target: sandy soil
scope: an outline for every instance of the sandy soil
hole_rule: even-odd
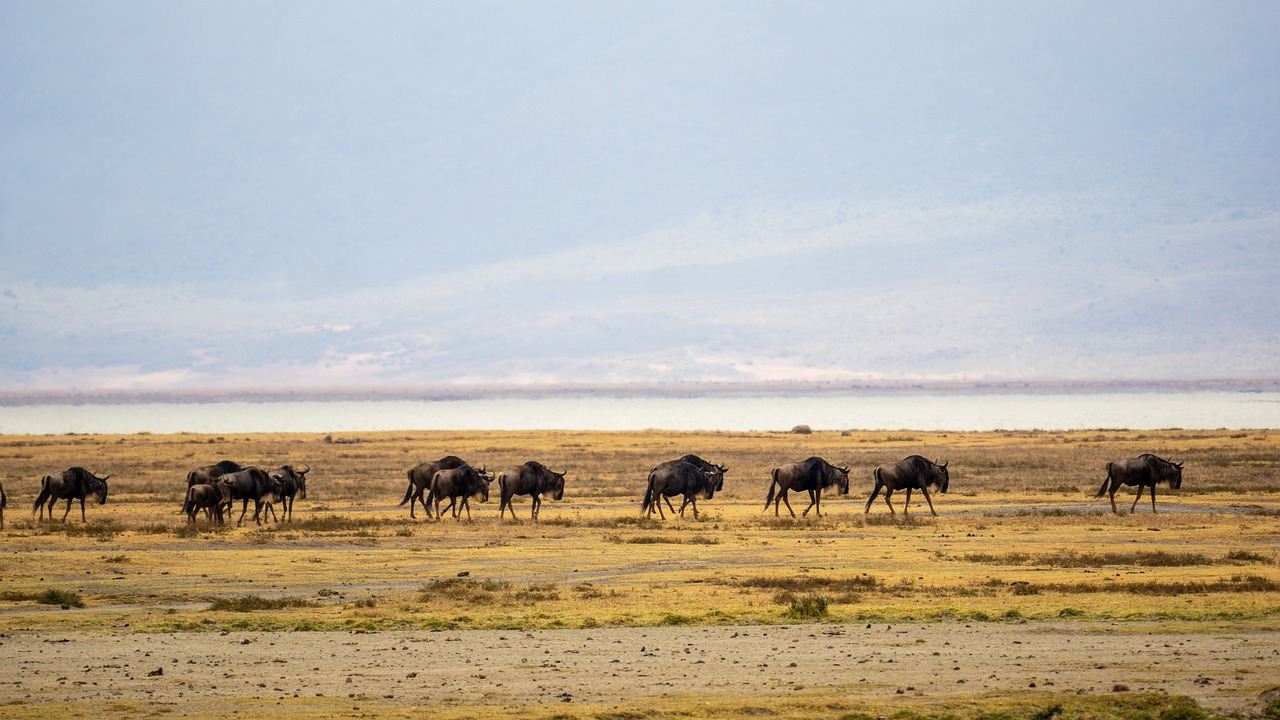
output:
[[[0,637],[0,704],[12,701],[127,701],[175,705],[180,715],[227,699],[354,698],[366,708],[436,706],[440,704],[532,706],[555,702],[625,703],[668,694],[729,694],[745,700],[801,690],[834,690],[861,697],[954,696],[1032,687],[1061,692],[1110,693],[1120,684],[1131,690],[1190,695],[1206,706],[1228,711],[1257,707],[1259,693],[1280,684],[1280,629],[1203,626],[1170,630],[1157,623],[975,623],[612,628],[578,630],[339,633],[113,634],[12,632]]]

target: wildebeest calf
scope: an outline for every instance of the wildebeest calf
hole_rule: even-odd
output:
[[[416,518],[414,507],[417,502],[421,503],[428,517],[431,517],[431,509],[425,496],[435,475],[439,470],[456,468],[469,464],[457,456],[450,455],[442,457],[438,460],[421,463],[407,472],[409,483],[405,494],[399,505],[410,504],[411,518]]]
[[[229,509],[231,501],[231,487],[226,484],[216,482],[211,484],[197,484],[190,487],[187,492],[185,503],[190,524],[195,525],[196,517],[201,510],[205,511],[211,522],[215,519],[218,524],[225,524],[224,509]]]
[[[478,495],[483,503],[488,501],[490,483],[494,479],[494,475],[485,471],[483,467],[477,470],[466,464],[457,468],[438,470],[434,476],[426,499],[428,504],[434,502],[436,517],[441,519],[440,503],[443,498],[448,497],[450,501],[449,509],[455,519],[460,519],[460,509],[466,509],[467,517],[470,521],[469,498]]]

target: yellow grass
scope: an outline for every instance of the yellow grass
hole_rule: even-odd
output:
[[[623,433],[580,432],[366,433],[326,442],[317,435],[0,436],[0,465],[10,504],[0,544],[5,560],[0,586],[0,630],[44,627],[148,630],[592,627],[598,625],[708,624],[951,619],[986,621],[1055,618],[1275,619],[1280,611],[1277,518],[1280,513],[1277,435],[1269,432],[1096,431],[1073,433]],[[564,501],[544,503],[541,525],[529,523],[527,497],[516,501],[520,522],[498,521],[496,491],[487,504],[472,503],[473,522],[410,520],[403,498],[410,466],[448,453],[497,470],[532,458],[570,472]],[[188,469],[225,458],[272,467],[285,463],[310,463],[310,498],[298,501],[295,523],[265,525],[226,529],[190,528],[178,511]],[[692,451],[729,466],[724,493],[700,503],[702,518],[647,520],[638,513],[645,475],[653,464]],[[771,467],[816,454],[852,467],[850,496],[826,498],[824,518],[792,518],[762,511]],[[1106,461],[1147,451],[1175,457],[1188,465],[1180,493],[1161,488],[1154,516],[1145,497],[1135,514],[1112,515],[1105,499],[1093,500]],[[951,493],[933,497],[940,516],[933,519],[917,493],[910,517],[890,515],[881,499],[864,515],[872,466],[914,453],[950,461]],[[109,504],[88,507],[89,523],[81,525],[77,504],[67,522],[33,522],[29,511],[42,474],[75,464],[111,476]],[[68,611],[30,599],[50,589],[80,594],[86,607]],[[271,603],[225,604],[248,596]]]

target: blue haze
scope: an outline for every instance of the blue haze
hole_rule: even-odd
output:
[[[0,14],[0,390],[454,384],[921,378],[1280,376],[1280,145],[1280,6],[1270,2],[812,3],[5,2]]]

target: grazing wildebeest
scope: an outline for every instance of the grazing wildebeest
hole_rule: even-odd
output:
[[[895,513],[889,498],[895,490],[904,489],[907,491],[903,514],[907,514],[912,490],[917,488],[923,492],[932,514],[936,516],[927,488],[931,485],[936,487],[943,493],[947,492],[949,484],[949,475],[946,461],[939,465],[918,455],[913,455],[898,462],[879,466],[874,472],[875,487],[866,505],[864,512],[869,512],[872,502],[883,487],[885,494],[885,501],[892,513]]]
[[[764,510],[772,503],[775,509],[775,517],[779,514],[779,502],[785,503],[792,517],[796,517],[788,501],[788,493],[792,490],[809,492],[810,504],[801,515],[806,516],[810,509],[814,509],[820,518],[820,501],[822,489],[833,486],[839,487],[840,494],[847,495],[849,490],[849,468],[843,465],[835,466],[821,458],[814,456],[800,462],[780,466],[772,471],[772,480],[765,503]]]
[[[427,495],[425,504],[429,505],[434,502],[435,512],[437,519],[443,518],[439,506],[443,498],[448,497],[450,501],[449,509],[455,519],[460,519],[460,510],[465,509],[470,522],[469,497],[478,496],[483,503],[488,501],[490,484],[494,478],[493,474],[486,472],[484,466],[477,470],[466,464],[456,468],[447,468],[437,471],[433,478]]]
[[[657,472],[661,469],[669,469],[682,462],[688,463],[696,466],[705,472],[718,471],[722,475],[728,471],[728,467],[705,460],[695,454],[687,454],[679,458],[661,463],[652,469],[650,473]],[[667,496],[662,496],[668,507],[674,514],[677,511],[672,506]],[[717,486],[717,490],[722,489]]]
[[[271,471],[270,476],[274,479],[278,480],[281,486],[280,495],[280,502],[282,506],[281,519],[292,521],[292,512],[295,496],[300,494],[302,498],[306,500],[306,474],[310,469],[309,465],[305,465],[300,470],[290,465],[283,465],[277,470]]]
[[[431,517],[431,509],[428,505],[424,494],[428,490],[436,472],[443,469],[453,469],[468,464],[456,456],[448,455],[437,460],[421,463],[408,471],[409,484],[405,495],[399,505],[410,504],[411,518],[415,518],[414,506],[416,502],[421,502],[428,517]]]
[[[0,530],[2,530],[4,526],[4,509],[7,505],[7,498],[4,492],[3,485],[0,483]]]
[[[211,525],[215,518],[218,524],[225,524],[224,507],[229,508],[231,500],[231,485],[215,482],[210,484],[195,484],[188,489],[185,504],[188,509],[187,513],[189,524],[194,525],[199,511],[204,510],[209,518]]]
[[[255,503],[255,523],[260,525],[265,496],[279,493],[280,482],[272,479],[265,471],[257,467],[251,466],[238,471],[224,474],[218,477],[217,483],[229,486],[232,501],[242,500],[242,512],[237,522],[237,526],[241,525],[247,510],[247,502],[252,499]]]
[[[235,472],[245,469],[240,464],[229,460],[223,460],[211,465],[201,466],[189,472],[187,478],[188,488],[198,484],[206,484],[214,482],[217,478],[226,473]],[[187,513],[189,509],[184,499],[183,513]]]
[[[1161,482],[1167,483],[1171,489],[1179,489],[1181,484],[1183,464],[1171,462],[1151,454],[1143,454],[1136,458],[1131,458],[1107,463],[1107,477],[1103,482],[1095,498],[1108,494],[1114,512],[1118,514],[1115,501],[1115,494],[1121,485],[1138,485],[1138,492],[1131,509],[1131,515],[1136,509],[1136,504],[1141,498],[1146,487],[1150,487],[1152,510],[1156,514],[1155,499],[1155,486]]]
[[[650,472],[641,511],[650,517],[655,507],[664,521],[665,517],[661,507],[661,499],[676,495],[684,495],[684,501],[679,511],[682,517],[686,506],[692,505],[695,519],[700,514],[696,506],[696,500],[699,496],[708,500],[713,498],[715,492],[722,489],[724,471],[717,466],[710,470],[705,470],[701,467],[690,462],[680,461],[673,463],[663,463]]]
[[[532,507],[531,515],[533,522],[537,521],[543,494],[548,492],[555,501],[563,498],[565,476],[568,469],[558,473],[550,470],[537,461],[530,461],[505,471],[498,478],[500,494],[500,520],[509,507],[514,520],[516,516],[512,504],[513,495],[530,495]]]
[[[40,509],[40,520],[44,515],[44,504],[47,500],[50,521],[52,517],[53,505],[60,499],[67,499],[67,507],[62,520],[65,521],[74,499],[79,499],[82,512],[82,522],[87,522],[85,518],[85,498],[91,494],[96,496],[100,505],[106,503],[108,491],[107,480],[110,475],[100,478],[81,467],[72,467],[67,470],[46,476],[41,480],[41,490],[33,505],[33,515]]]

